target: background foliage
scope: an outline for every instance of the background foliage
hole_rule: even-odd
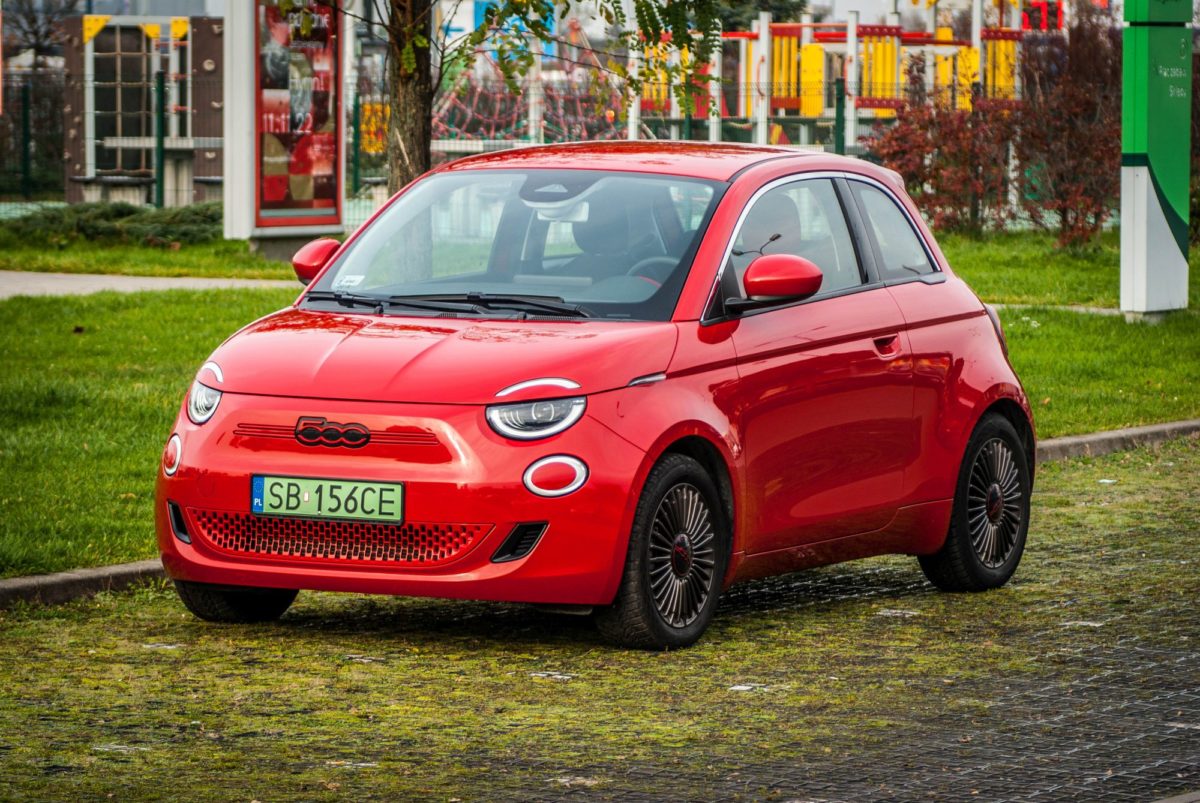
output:
[[[1027,33],[1022,43],[1022,100],[1017,104],[977,96],[970,110],[955,109],[948,98],[926,99],[922,64],[909,75],[909,104],[891,127],[879,127],[867,144],[873,154],[904,177],[909,191],[941,230],[978,233],[987,228],[1002,228],[1011,215],[1013,198],[1029,224],[1055,233],[1060,246],[1092,245],[1118,205],[1120,188],[1121,124],[1121,30],[1107,13],[1087,6],[1077,11],[1066,33]]]

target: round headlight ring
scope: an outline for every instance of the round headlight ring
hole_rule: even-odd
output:
[[[497,434],[510,439],[519,440],[537,440],[546,438],[564,431],[576,423],[586,411],[586,397],[573,397],[489,406],[485,413],[488,423]],[[547,409],[553,410],[555,405],[566,405],[567,409],[556,419]],[[515,423],[523,420],[532,423],[546,422],[544,426],[530,427],[522,427]]]
[[[193,382],[188,394],[187,405],[187,415],[193,424],[202,425],[212,418],[216,411],[222,396],[221,392],[198,381]]]

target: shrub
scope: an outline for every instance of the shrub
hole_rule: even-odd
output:
[[[1068,33],[1028,36],[1024,42],[1022,69],[1023,99],[1020,130],[1015,151],[1022,168],[1022,207],[1035,225],[1056,230],[1060,246],[1092,243],[1117,206],[1120,192],[1121,118],[1121,31],[1104,12],[1084,4],[1078,6]]]
[[[1013,113],[978,100],[970,111],[955,109],[948,101],[927,101],[924,95],[924,72],[922,62],[914,60],[908,75],[909,104],[890,128],[878,126],[867,144],[873,155],[904,178],[908,191],[931,218],[933,225],[939,229],[978,233],[988,226],[1001,227],[1008,216],[1009,154],[1016,121]]]
[[[79,240],[95,243],[134,243],[164,247],[173,243],[193,244],[218,240],[222,238],[222,206],[220,202],[209,202],[183,207],[163,209],[148,208],[122,203],[95,203],[43,208],[24,216],[3,222],[0,227],[19,242],[32,245],[61,246]]]

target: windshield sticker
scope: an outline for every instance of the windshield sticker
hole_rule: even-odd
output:
[[[333,284],[333,289],[338,290],[356,287],[362,283],[365,278],[365,275],[341,275],[336,278]]]

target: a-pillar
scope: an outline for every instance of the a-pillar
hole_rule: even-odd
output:
[[[1123,45],[1121,208],[1121,309],[1131,313],[1152,313],[1188,307],[1188,241],[1192,64],[1191,0],[1125,0]]]

